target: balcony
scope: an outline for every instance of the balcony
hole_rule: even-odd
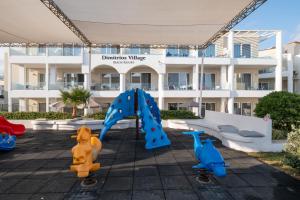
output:
[[[44,82],[40,82],[36,83],[24,83],[26,84],[18,83],[12,83],[12,90],[45,90],[46,88],[46,83]]]
[[[68,90],[75,87],[82,87],[83,89],[84,85],[84,82],[58,82],[54,83],[50,83],[49,86],[49,90]]]
[[[165,86],[164,89],[167,90],[175,90],[182,91],[189,90],[193,90],[193,86],[190,84],[186,85],[188,84],[177,85],[179,84],[169,84]]]
[[[120,84],[118,83],[113,84],[112,82],[112,84],[104,83],[96,83],[92,84],[90,88],[92,89],[90,90],[97,91],[119,91],[120,87]]]
[[[126,85],[126,89],[128,89],[126,90],[133,89],[137,88],[142,89],[146,91],[158,91],[158,88],[154,86],[150,83],[129,83]]]

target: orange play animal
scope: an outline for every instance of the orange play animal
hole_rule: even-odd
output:
[[[73,160],[73,165],[71,165],[71,171],[76,172],[78,177],[86,177],[88,176],[90,172],[100,169],[100,163],[93,163],[97,158],[98,155],[102,148],[102,144],[100,140],[96,137],[92,135],[91,130],[91,129],[85,126],[83,126],[78,129],[77,134],[77,138],[78,144],[72,148]]]

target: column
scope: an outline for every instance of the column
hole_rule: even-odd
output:
[[[56,66],[54,65],[50,65],[49,68],[49,82],[48,87],[50,90],[52,85],[53,87],[56,83]]]
[[[220,85],[221,89],[228,89],[227,84],[227,66],[221,66],[220,81]]]
[[[193,66],[193,90],[199,90],[199,65],[197,64]]]
[[[277,91],[281,91],[282,89],[282,35],[281,31],[277,31],[276,34],[276,56],[277,64],[275,70],[275,90]]]
[[[158,106],[160,110],[163,110],[164,108],[164,78],[165,74],[163,73],[159,73],[158,76]]]
[[[49,90],[49,65],[47,61],[46,65],[46,69],[45,72],[46,70],[45,75],[45,82],[46,90]]]
[[[200,112],[199,109],[201,108],[198,106],[199,107],[194,107],[192,108],[193,112],[195,115],[195,116],[199,116]],[[201,98],[197,97],[193,99],[195,100],[194,101],[197,103],[199,103],[200,99]]]
[[[8,95],[8,112],[12,112],[12,97],[11,99],[10,95]]]
[[[225,113],[226,111],[226,98],[222,97],[224,98],[221,98],[220,112],[221,112]]]
[[[228,113],[230,114],[234,114],[234,99],[235,98],[231,97],[229,98],[228,99],[227,105],[228,109]]]
[[[228,67],[227,72],[228,81],[228,89],[231,91],[235,90],[234,85],[234,35],[233,31],[230,31],[228,35],[228,52],[230,60],[230,64]],[[230,92],[230,96],[228,99],[227,103],[228,113],[230,114],[234,114],[234,97],[232,96],[232,92]]]
[[[293,90],[293,63],[292,56],[291,54],[287,54],[287,70],[288,72],[287,76],[288,92],[291,92],[292,94]]]
[[[46,97],[46,112],[49,112],[49,97]]]
[[[7,82],[8,98],[8,111],[11,112],[12,112],[12,99],[10,95],[11,91],[12,79],[11,74],[12,66],[9,62],[8,67],[7,78]]]
[[[120,93],[124,92],[126,90],[125,85],[125,73],[120,73]]]

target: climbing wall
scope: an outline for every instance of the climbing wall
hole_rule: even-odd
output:
[[[151,111],[150,100],[149,95],[147,100],[145,93],[146,94],[143,90],[138,90],[138,104],[139,110],[138,114],[142,121],[142,127],[145,132],[146,132],[145,139],[146,142],[145,147],[147,149],[151,149],[158,148],[164,146],[170,145],[170,141],[167,136],[162,127],[161,123],[158,123],[158,119],[159,119],[160,122],[160,117],[156,120],[155,118]],[[152,106],[154,113],[159,114],[159,112],[154,112],[156,111],[154,106]],[[157,110],[158,110],[156,103],[153,101],[156,106]]]
[[[138,102],[137,114],[141,120],[142,129],[145,133],[145,142],[146,140],[145,149],[151,149],[160,147],[170,145],[170,141],[167,136],[162,127],[161,123],[161,119],[159,110],[153,98],[142,90],[138,89],[136,90],[138,97]],[[101,132],[100,140],[103,140],[107,132],[113,125],[117,123],[117,121],[122,119],[126,117],[135,115],[135,111],[134,107],[135,101],[135,90],[130,90],[121,94],[114,100],[107,113],[104,122],[104,127]]]
[[[130,90],[120,94],[113,102],[109,108],[106,114],[106,116],[104,122],[104,127],[101,132],[100,139],[101,140],[103,140],[108,130],[115,124],[120,120],[128,116],[132,116],[135,115],[134,110],[134,96],[135,92],[134,90]]]

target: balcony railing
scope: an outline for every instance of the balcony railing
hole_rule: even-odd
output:
[[[120,89],[120,85],[119,83],[113,84],[97,83],[93,84],[92,84],[90,88],[92,89],[90,90],[97,91],[115,91]]]
[[[36,83],[24,83],[26,84],[18,83],[12,83],[12,90],[45,90],[46,88],[46,83],[44,82],[40,82]]]
[[[53,84],[51,82],[49,85],[49,90],[61,90],[70,89],[76,87],[84,87],[84,82],[57,82]]]
[[[128,83],[126,87],[126,89],[133,89],[138,88],[148,91],[157,91],[158,89],[158,88],[153,86],[152,84],[148,83]]]
[[[237,83],[236,86],[236,90],[274,90],[274,85],[270,84],[266,85],[261,84],[257,85],[258,84],[251,85],[244,83]]]
[[[10,55],[13,56],[46,56],[46,47],[11,47],[10,50]],[[81,54],[81,47],[77,47],[73,46],[75,47],[47,47],[48,51],[48,56],[80,56]]]
[[[170,84],[168,85],[167,85],[164,87],[166,91],[167,90],[193,90],[193,89],[192,85],[178,85]]]

